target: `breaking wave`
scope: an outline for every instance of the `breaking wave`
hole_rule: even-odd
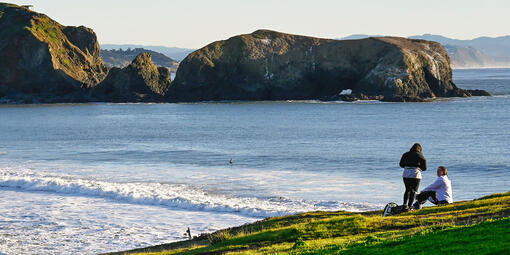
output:
[[[240,197],[207,191],[203,189],[184,184],[157,183],[151,182],[129,182],[125,183],[79,178],[74,176],[60,175],[48,173],[38,173],[30,171],[19,171],[0,169],[0,188],[18,189],[23,191],[42,192],[50,192],[60,194],[95,197],[107,199],[116,202],[161,206],[179,210],[200,211],[228,213],[235,213],[250,217],[260,218],[287,215],[301,212],[321,210],[326,211],[336,210],[359,211],[378,209],[379,205],[360,203],[355,203],[332,201],[293,200],[288,198],[278,197],[265,198],[249,197]]]

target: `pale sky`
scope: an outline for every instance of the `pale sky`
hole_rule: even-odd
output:
[[[250,33],[261,28],[296,34],[328,38],[338,38],[353,34],[376,34],[400,36],[407,36],[428,33],[437,34],[460,39],[470,39],[481,36],[501,36],[510,34],[510,0],[416,0],[360,0],[356,1],[340,0],[316,0],[312,1],[296,0],[179,0],[122,0],[82,0],[10,0],[17,4],[33,4],[35,11],[44,13],[64,25],[83,25],[91,28],[97,33],[100,43],[157,45],[190,48],[200,48],[213,41],[225,39],[239,34]]]

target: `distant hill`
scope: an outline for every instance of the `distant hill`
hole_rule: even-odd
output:
[[[180,48],[175,47],[157,46],[142,45],[128,44],[101,44],[101,49],[109,50],[116,49],[121,49],[125,50],[130,49],[141,48],[161,53],[177,61],[181,61],[183,59],[190,53],[194,51],[196,49]]]
[[[481,37],[470,40],[462,40],[454,39],[443,36],[428,34],[412,36],[408,38],[417,39],[422,39],[435,41],[440,43],[444,45],[451,45],[465,47],[472,47],[479,50],[483,53],[500,61],[506,61],[510,62],[510,36],[492,37]]]
[[[171,72],[175,73],[177,69],[179,63],[171,58],[163,54],[154,51],[141,48],[136,48],[127,50],[119,49],[115,49],[109,50],[101,49],[101,56],[105,64],[109,67],[124,67],[130,64],[139,54],[144,53],[150,53],[152,57],[152,61],[158,66],[161,66],[169,68]]]
[[[488,67],[505,66],[505,64],[497,61],[493,58],[484,54],[479,50],[475,48],[471,47],[465,47],[450,45],[444,45],[450,57],[451,61],[451,65],[455,68],[471,68]]]
[[[440,35],[426,34],[422,35],[409,36],[412,39],[420,39],[439,42],[445,46],[451,58],[451,63],[453,68],[473,68],[496,67],[510,67],[510,36],[494,37],[496,38],[486,37],[481,37],[470,40],[462,40],[445,37]],[[368,37],[380,37],[380,35],[374,35],[356,34],[341,38],[342,40],[355,39],[360,39]]]
[[[364,39],[370,37],[382,37],[385,35],[375,35],[359,34],[354,34],[341,38],[337,38],[340,40],[353,40]]]
[[[426,34],[422,35],[412,36],[408,38],[417,39],[432,40],[440,43],[450,48],[449,51],[452,50],[452,62],[456,62],[457,65],[464,64],[457,67],[499,67],[503,66],[507,67],[510,66],[510,36],[492,37],[481,37],[470,40],[464,40],[454,39],[438,35]]]

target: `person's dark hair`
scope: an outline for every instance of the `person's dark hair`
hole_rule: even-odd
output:
[[[448,175],[448,172],[446,167],[444,166],[439,166],[438,169],[442,171],[444,174],[444,175]]]
[[[419,143],[415,143],[411,148],[410,151],[415,151],[422,152],[422,148],[420,144]]]

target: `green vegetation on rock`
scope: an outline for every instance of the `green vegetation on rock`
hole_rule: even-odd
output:
[[[238,227],[218,231],[211,234],[205,234],[188,241],[184,241],[125,252],[119,254],[263,254],[478,254],[508,254],[510,250],[510,193],[496,194],[472,201],[464,201],[444,206],[434,206],[389,217],[382,217],[380,211],[362,213],[338,212],[312,212],[289,216],[272,218]]]
[[[95,33],[90,29],[83,27],[71,27],[61,25],[47,16],[16,5],[1,3],[0,8],[0,59],[4,60],[0,62],[0,94],[9,95],[25,94],[34,96],[43,101],[74,101],[73,96],[83,97],[82,89],[94,86],[104,79],[108,71],[100,58],[99,46]]]
[[[61,25],[52,20],[45,16],[40,16],[42,17],[37,17],[32,21],[32,25],[29,29],[38,37],[43,41],[56,45],[60,44],[60,40],[65,37],[62,32]]]

